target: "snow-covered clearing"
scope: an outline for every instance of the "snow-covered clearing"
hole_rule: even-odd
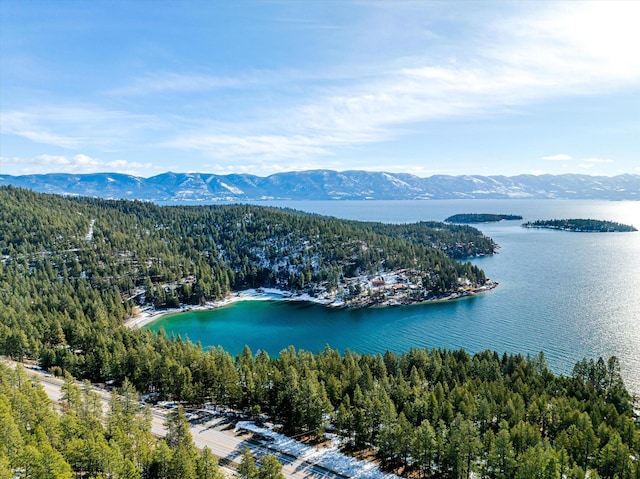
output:
[[[89,226],[89,230],[86,236],[85,235],[85,239],[87,242],[91,242],[93,239],[94,230],[94,226],[96,221],[94,218],[90,223]]]
[[[314,447],[305,445],[265,427],[261,427],[250,421],[239,421],[236,426],[236,430],[242,430],[252,432],[267,439],[269,447],[274,450],[300,458],[307,462],[351,478],[374,479],[400,479],[399,476],[382,472],[376,464],[356,459],[345,455],[339,451],[337,441],[332,441],[332,447],[319,449]]]

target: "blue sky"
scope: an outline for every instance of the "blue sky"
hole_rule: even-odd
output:
[[[311,0],[299,1],[35,1],[2,0],[0,15],[0,174],[122,172],[148,177],[164,172],[249,173],[264,176],[281,171],[319,169],[407,172],[420,176],[473,174],[494,175],[583,173],[597,175],[640,174],[640,2],[518,2],[352,1]]]

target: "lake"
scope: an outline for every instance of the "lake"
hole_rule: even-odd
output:
[[[574,364],[584,357],[590,358],[618,356],[628,390],[640,393],[640,233],[579,233],[521,228],[521,222],[541,219],[588,218],[617,221],[640,227],[640,202],[619,202],[564,200],[440,200],[436,201],[278,201],[257,203],[291,208],[348,219],[402,223],[424,220],[441,220],[455,213],[500,213],[521,215],[525,220],[475,225],[485,234],[491,237],[500,245],[499,254],[472,260],[500,285],[495,290],[472,298],[443,303],[356,310],[337,310],[306,303],[247,301],[210,311],[189,312],[162,317],[146,327],[153,330],[163,328],[170,334],[180,334],[209,347],[220,345],[233,354],[240,353],[246,343],[255,352],[260,349],[274,356],[289,345],[316,352],[328,345],[341,351],[348,349],[359,353],[400,352],[413,348],[464,348],[472,353],[487,349],[503,352],[533,354],[543,351],[551,368],[557,373],[570,374]]]

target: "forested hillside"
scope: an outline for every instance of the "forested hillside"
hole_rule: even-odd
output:
[[[372,451],[382,464],[403,474],[439,478],[469,478],[472,472],[483,478],[584,478],[588,469],[590,478],[640,478],[640,433],[633,415],[632,401],[621,380],[617,359],[579,362],[570,378],[554,375],[547,369],[543,355],[532,358],[487,352],[471,356],[463,351],[412,350],[403,354],[363,355],[326,349],[316,354],[289,349],[272,359],[264,351],[254,354],[247,349],[235,359],[221,349],[205,350],[183,338],[124,328],[123,321],[130,313],[135,295],[150,296],[159,306],[179,301],[201,302],[240,287],[275,284],[292,289],[339,280],[342,276],[387,268],[412,268],[432,272],[440,288],[458,284],[459,276],[475,282],[485,281],[482,271],[446,257],[493,252],[494,244],[471,227],[434,224],[394,225],[348,222],[283,210],[239,205],[208,207],[162,207],[140,202],[69,199],[8,188],[0,189],[0,352],[16,359],[36,358],[43,368],[98,382],[111,381],[193,406],[207,402],[232,407],[255,416],[265,414],[286,432],[321,436],[330,430],[343,436],[347,451]],[[21,412],[0,396],[0,412],[10,417]],[[3,370],[0,385],[13,380]],[[26,438],[37,446],[45,436]],[[76,472],[87,466],[68,461]]]
[[[9,268],[18,267],[22,274],[34,268],[59,280],[87,280],[91,287],[102,290],[111,289],[126,296],[142,285],[151,297],[170,291],[171,298],[160,298],[159,303],[180,301],[194,304],[222,297],[232,290],[250,286],[278,286],[286,290],[307,288],[313,283],[336,289],[341,278],[402,268],[410,268],[429,273],[430,283],[426,287],[435,292],[454,291],[461,277],[482,285],[485,276],[479,269],[450,260],[444,255],[463,257],[494,253],[495,243],[474,228],[436,223],[420,223],[412,225],[389,225],[348,221],[280,209],[242,205],[187,207],[159,207],[149,203],[87,199],[68,199],[4,187],[0,192],[0,204],[3,212],[0,241],[3,263]],[[161,288],[157,286],[180,282],[179,287]]]
[[[62,388],[63,394],[60,404],[51,403],[41,386],[28,377],[23,368],[10,369],[0,362],[0,475],[0,479],[28,478],[35,479],[109,478],[144,479],[225,479],[218,467],[218,461],[208,448],[198,451],[194,445],[184,411],[178,407],[168,414],[165,422],[166,438],[158,439],[151,434],[151,412],[148,407],[140,408],[136,391],[128,382],[112,394],[110,402],[105,413],[99,394],[87,382],[81,387],[68,375]],[[273,478],[265,468],[276,458],[263,457],[260,471],[254,462],[255,479]],[[272,470],[280,468],[278,462]]]

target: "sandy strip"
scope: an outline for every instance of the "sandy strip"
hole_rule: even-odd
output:
[[[157,320],[166,315],[192,311],[201,311],[212,310],[227,306],[242,301],[264,301],[279,300],[294,301],[313,302],[326,305],[335,301],[315,298],[307,294],[293,294],[289,292],[273,288],[262,288],[258,289],[251,289],[233,293],[221,300],[213,302],[209,302],[204,305],[186,305],[176,308],[158,310],[148,307],[136,316],[125,321],[125,326],[132,328],[141,328]]]

